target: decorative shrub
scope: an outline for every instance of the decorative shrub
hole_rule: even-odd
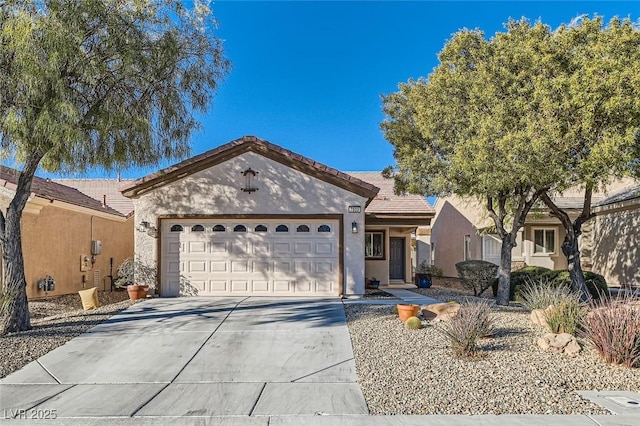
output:
[[[558,334],[565,333],[575,335],[577,330],[586,314],[586,308],[577,300],[570,300],[555,306],[549,311],[545,312],[545,318],[551,332]]]
[[[492,285],[496,278],[498,270],[498,266],[490,262],[479,260],[470,260],[468,261],[458,262],[455,266],[462,283],[466,286],[473,289],[475,296],[479,296]]]
[[[476,302],[462,305],[459,310],[457,315],[448,322],[439,330],[449,339],[454,355],[460,357],[472,357],[478,354],[478,340],[483,337],[493,335],[495,329],[494,324],[494,319],[489,306],[486,302]]]
[[[568,270],[552,270],[541,267],[528,266],[517,271],[512,272],[511,277],[510,300],[522,301],[522,297],[521,293],[524,285],[530,281],[538,282],[542,279],[552,283],[557,286],[565,284],[571,289],[571,280]],[[584,271],[584,274],[587,287],[592,298],[599,299],[602,294],[608,294],[608,289],[604,277],[589,271]]]
[[[602,294],[608,294],[608,288],[604,277],[589,271],[583,271],[587,288],[592,298],[599,299]],[[556,285],[564,284],[571,287],[571,280],[569,271],[565,270],[553,270],[555,271],[550,271],[543,275],[552,281]]]
[[[521,291],[523,286],[530,281],[537,281],[544,274],[548,272],[552,272],[552,270],[543,267],[531,266],[527,266],[516,271],[511,271],[510,282],[510,300],[514,300],[521,301]]]
[[[408,329],[413,330],[417,330],[422,328],[422,322],[418,317],[414,316],[409,318],[405,321],[405,327]]]
[[[640,367],[640,305],[632,305],[633,297],[628,295],[609,300],[605,300],[601,305],[591,302],[591,311],[585,318],[583,322],[584,330],[582,334],[593,345],[605,362],[612,364],[619,364],[629,367]]]
[[[546,278],[542,277],[535,280],[528,278],[525,279],[525,283],[520,290],[520,295],[523,306],[528,310],[541,309],[545,309],[550,305],[558,306],[564,303],[579,300],[579,296],[575,293],[571,291],[570,287],[564,284],[556,285]]]
[[[398,312],[397,305],[393,305],[392,310],[391,312],[393,313],[391,314],[398,315]]]

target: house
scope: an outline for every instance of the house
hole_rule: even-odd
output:
[[[45,179],[34,177],[28,202],[23,213],[21,225],[27,297],[33,299],[72,293],[95,286],[101,289],[109,289],[111,284],[108,277],[122,261],[133,254],[133,218],[71,187]],[[0,165],[0,207],[4,212],[14,195],[19,171]],[[38,285],[48,276],[55,281],[54,289],[50,292]]]
[[[597,203],[594,209],[595,218],[588,222],[588,227],[583,235],[581,259],[586,268],[604,276],[609,286],[621,287],[625,288],[640,287],[640,186],[636,184],[628,186],[612,194],[603,200]]]
[[[259,295],[314,296],[359,295],[364,293],[365,277],[374,275],[384,283],[411,282],[411,233],[420,225],[428,225],[434,212],[426,202],[420,205],[421,210],[414,213],[415,199],[406,205],[388,191],[388,182],[383,183],[374,173],[344,173],[254,136],[245,136],[125,185],[122,189],[123,195],[133,200],[136,218],[135,255],[148,263],[157,265],[159,272],[159,291],[162,296],[179,296],[186,285],[196,287],[199,295]]]
[[[436,212],[431,231],[431,239],[434,264],[442,268],[445,276],[457,277],[455,264],[463,260],[480,259],[499,264],[500,258],[501,240],[495,233],[493,220],[488,217],[485,206],[478,202],[453,195],[436,200],[435,208]],[[611,197],[611,201],[607,201],[608,195],[627,187],[631,181],[627,179],[614,182],[605,191],[593,193],[592,204],[596,218],[584,224],[581,239],[582,260],[584,268],[606,276],[609,285],[618,285],[618,279],[609,273],[613,260],[608,260],[609,266],[604,257],[613,255],[609,248],[613,241],[638,240],[638,231],[627,223],[627,216],[637,214],[637,203],[633,197],[620,201],[615,197]],[[567,260],[561,250],[561,244],[565,237],[564,228],[558,219],[550,216],[546,207],[540,205],[527,216],[524,227],[519,231],[516,240],[517,245],[512,252],[512,267],[516,269],[525,265],[545,267],[551,269],[567,269]],[[567,212],[573,220],[581,213],[583,199],[582,192],[578,189],[571,189],[553,197],[556,204]],[[635,268],[636,274],[640,263],[640,256],[634,256],[629,251],[630,259],[627,269]],[[604,225],[615,218],[617,226]],[[630,272],[620,275],[628,278]],[[618,221],[628,226],[619,225]],[[624,207],[615,203],[623,203]]]
[[[378,187],[380,190],[367,207],[365,211],[365,275],[369,278],[375,277],[380,280],[382,284],[394,284],[409,283],[413,281],[413,274],[417,265],[424,261],[429,264],[431,259],[428,227],[436,212],[423,197],[415,195],[398,195],[394,193],[394,179],[384,178],[380,172],[347,172],[348,174]]]

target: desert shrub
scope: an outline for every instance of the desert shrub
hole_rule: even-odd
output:
[[[567,333],[575,335],[578,328],[581,324],[586,313],[586,310],[584,305],[580,303],[578,296],[573,293],[577,299],[567,301],[555,306],[550,310],[545,312],[545,320],[552,333]]]
[[[528,310],[539,309],[544,309],[551,305],[557,306],[563,303],[578,300],[580,298],[572,291],[570,287],[564,284],[556,285],[546,278],[542,277],[535,280],[526,277],[525,282],[520,291],[520,295],[523,306]]]
[[[584,330],[582,334],[595,348],[605,362],[612,364],[619,364],[629,367],[640,367],[640,305],[632,305],[633,298],[627,295],[610,300],[605,300],[599,305],[595,302],[591,302],[591,311],[585,318],[583,322]]]
[[[422,328],[422,321],[417,317],[414,316],[409,318],[405,321],[405,327],[408,329],[413,330],[417,330]]]
[[[526,283],[530,281],[537,281],[542,275],[551,271],[550,269],[536,266],[527,266],[516,271],[512,271],[510,278],[510,300],[514,300],[521,301],[521,290]]]
[[[463,284],[473,290],[475,296],[479,296],[492,285],[496,278],[498,270],[498,266],[490,262],[479,260],[470,260],[456,263],[455,267]]]
[[[391,309],[392,314],[397,315],[398,315],[398,312],[397,305],[393,305],[392,310]]]
[[[606,281],[602,275],[599,275],[590,271],[583,271],[587,288],[592,298],[599,299],[602,294],[608,294],[608,289]],[[542,277],[546,278],[552,281],[554,284],[559,285],[563,284],[571,287],[571,279],[569,271],[565,270],[552,270],[542,275]]]
[[[495,328],[494,326],[495,320],[491,312],[490,306],[485,302],[472,302],[461,306],[456,316],[444,325],[439,331],[449,339],[451,346],[454,355],[460,357],[472,357],[478,354],[478,340],[483,337],[493,335]]]

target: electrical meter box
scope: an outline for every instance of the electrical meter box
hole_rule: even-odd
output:
[[[93,240],[91,243],[91,254],[94,255],[100,255],[102,252],[102,244],[101,240]]]

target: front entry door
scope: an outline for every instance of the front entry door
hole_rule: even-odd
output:
[[[390,237],[389,277],[392,280],[405,280],[405,238]]]

